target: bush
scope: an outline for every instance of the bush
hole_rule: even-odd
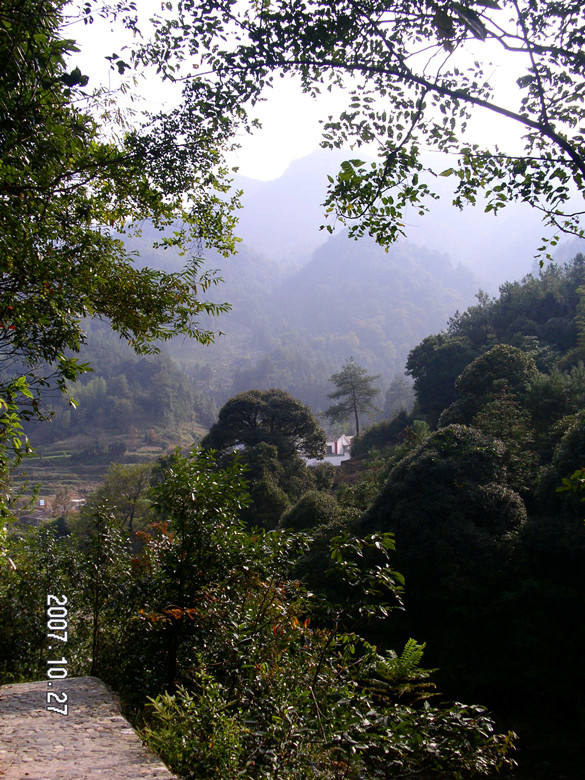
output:
[[[556,474],[559,478],[568,477],[576,470],[585,467],[585,411],[576,416],[562,437],[554,452],[552,463]]]
[[[235,780],[241,776],[240,770],[242,747],[242,737],[245,730],[241,718],[233,716],[228,711],[229,701],[223,688],[211,675],[201,669],[194,678],[192,684],[197,692],[190,692],[180,685],[175,694],[164,693],[150,700],[149,724],[143,729],[142,734],[149,745],[164,761],[183,777],[201,780]]]
[[[290,502],[285,492],[269,478],[264,478],[254,483],[249,490],[252,503],[245,511],[242,516],[249,527],[257,526],[268,529],[276,528],[284,513],[290,509]]]
[[[402,435],[404,430],[408,425],[410,421],[409,415],[404,411],[400,411],[395,417],[390,420],[384,420],[369,427],[353,440],[352,445],[352,458],[358,458],[367,455],[373,448],[380,449],[399,444],[402,440]]]
[[[296,530],[306,530],[330,523],[340,514],[341,509],[334,497],[326,493],[318,491],[309,491],[299,500],[295,506],[282,516],[279,527]]]
[[[326,461],[322,462],[310,467],[310,471],[313,475],[316,489],[325,492],[331,490],[335,481],[337,470],[333,464]]]
[[[400,617],[400,629],[389,621],[384,633],[385,642],[403,641],[410,636],[423,636],[428,644],[432,665],[440,668],[442,684],[454,685],[451,694],[463,690],[466,696],[483,696],[493,693],[489,686],[499,656],[494,646],[505,641],[502,625],[494,622],[498,599],[503,599],[509,563],[519,543],[519,532],[528,515],[521,496],[509,486],[506,464],[506,450],[500,442],[471,428],[453,425],[435,432],[394,467],[377,499],[363,516],[356,530],[361,534],[376,531],[394,533],[396,540],[395,565],[405,578],[405,615]]]
[[[265,780],[388,778],[402,775],[458,778],[473,770],[485,773],[503,763],[507,738],[493,734],[493,722],[479,708],[429,706],[422,683],[428,675],[419,668],[421,649],[415,643],[406,654],[379,653],[360,631],[400,606],[401,578],[389,564],[394,545],[389,535],[377,534],[361,539],[342,530],[331,539],[332,525],[323,536],[323,574],[329,568],[336,587],[331,599],[311,593],[294,575],[296,564],[312,544],[307,534],[246,529],[240,516],[247,503],[243,473],[237,461],[220,470],[211,452],[194,451],[188,459],[176,453],[158,472],[152,499],[159,518],[136,555],[129,549],[115,519],[103,510],[97,510],[91,538],[77,547],[74,537],[56,542],[41,535],[34,549],[0,537],[0,568],[14,572],[9,582],[0,576],[0,643],[19,654],[9,672],[44,673],[46,658],[40,651],[45,619],[38,596],[59,582],[55,574],[70,571],[59,592],[68,593],[75,645],[69,644],[69,669],[88,674],[80,664],[93,652],[93,668],[125,695],[131,691],[133,708],[151,701],[145,733],[151,744],[178,772],[190,779]],[[316,492],[311,496],[326,514],[338,508],[332,498]],[[9,622],[19,605],[25,606],[28,621]]]

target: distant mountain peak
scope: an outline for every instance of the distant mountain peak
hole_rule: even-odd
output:
[[[539,244],[542,228],[539,215],[524,204],[512,204],[495,217],[482,211],[481,206],[460,211],[453,207],[449,181],[435,177],[429,184],[442,197],[429,203],[430,212],[422,218],[414,211],[406,214],[407,239],[421,247],[449,255],[453,262],[462,264],[471,269],[480,277],[482,286],[495,293],[501,283],[520,278],[531,270],[534,251]],[[281,177],[265,182],[236,177],[235,184],[244,190],[242,210],[239,215],[238,233],[248,245],[285,267],[305,265],[316,248],[324,244],[329,235],[318,228],[325,222],[322,205],[327,191],[327,175],[335,175],[342,161],[356,156],[356,152],[345,150],[330,151],[319,149],[304,157],[292,161]]]

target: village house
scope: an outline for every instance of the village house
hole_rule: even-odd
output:
[[[315,465],[324,461],[337,465],[350,458],[351,443],[354,437],[342,435],[336,439],[328,439],[326,442],[326,453],[324,458],[318,459],[313,458],[309,459],[305,459],[307,465]]]
[[[342,459],[344,460],[350,457],[351,444],[354,436],[341,435],[340,437],[334,440],[327,440],[326,447],[326,455]]]

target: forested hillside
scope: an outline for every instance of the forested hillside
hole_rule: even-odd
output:
[[[585,606],[582,572],[585,537],[583,500],[585,373],[583,360],[585,260],[581,254],[565,267],[550,265],[538,276],[502,286],[498,298],[481,297],[475,306],[454,316],[444,331],[424,339],[410,354],[406,365],[414,380],[417,399],[413,415],[382,423],[365,432],[356,451],[374,458],[366,471],[381,488],[354,526],[362,533],[392,531],[396,539],[396,566],[406,576],[405,613],[388,623],[388,633],[377,634],[377,640],[395,642],[424,633],[429,661],[438,667],[440,684],[454,696],[477,698],[490,704],[524,739],[534,776],[578,777],[578,745],[583,738],[581,712],[585,683],[581,659],[585,650],[585,636],[578,618]]]
[[[478,196],[476,206],[462,211],[453,205],[453,186],[447,178],[427,176],[423,178],[441,199],[428,203],[429,212],[421,217],[413,204],[406,213],[405,224],[406,242],[425,248],[430,253],[447,254],[455,265],[461,264],[478,277],[478,285],[494,294],[502,282],[520,278],[533,269],[535,248],[542,232],[538,214],[522,203],[511,204],[497,217],[484,211],[487,202]],[[327,150],[321,149],[292,163],[282,176],[272,181],[262,182],[236,176],[235,185],[243,190],[242,203],[237,230],[244,242],[284,268],[297,268],[306,264],[314,251],[325,243],[329,235],[327,231],[319,231],[319,226],[333,223],[326,217],[322,204],[329,175],[333,175],[342,161],[355,156],[350,150]],[[445,169],[452,165],[453,160],[446,155],[441,158]],[[569,260],[581,247],[570,252],[562,259]],[[343,225],[336,224],[336,232],[343,232]],[[369,155],[361,157],[369,162]]]
[[[182,373],[172,359],[163,354],[138,357],[112,333],[107,323],[87,323],[88,341],[82,352],[83,359],[96,368],[85,373],[69,388],[73,404],[56,394],[48,401],[47,410],[52,409],[53,414],[48,421],[25,425],[31,439],[38,445],[78,435],[94,439],[100,432],[106,436],[143,435],[151,429],[160,434],[189,424],[207,427],[213,421],[216,411],[207,398],[198,393],[189,378]]]
[[[455,381],[464,368],[473,360],[495,344],[507,344],[520,348],[532,356],[541,371],[551,372],[556,376],[575,367],[583,357],[581,341],[582,323],[582,288],[585,281],[582,254],[565,266],[548,265],[538,277],[528,276],[523,281],[507,283],[501,286],[499,298],[491,300],[487,295],[480,296],[476,305],[464,312],[455,314],[450,320],[448,328],[440,333],[426,338],[410,353],[407,363],[407,370],[415,380],[419,411],[434,424],[443,410],[458,398]]]

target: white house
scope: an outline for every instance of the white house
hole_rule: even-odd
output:
[[[342,435],[336,439],[331,439],[326,441],[326,454],[324,458],[320,459],[306,459],[307,465],[315,465],[323,461],[332,463],[334,465],[338,465],[342,462],[350,458],[351,443],[354,437]]]
[[[350,453],[353,436],[347,436],[343,435],[335,440],[328,440],[326,444],[326,452],[327,456],[345,457],[342,459],[347,459]]]

